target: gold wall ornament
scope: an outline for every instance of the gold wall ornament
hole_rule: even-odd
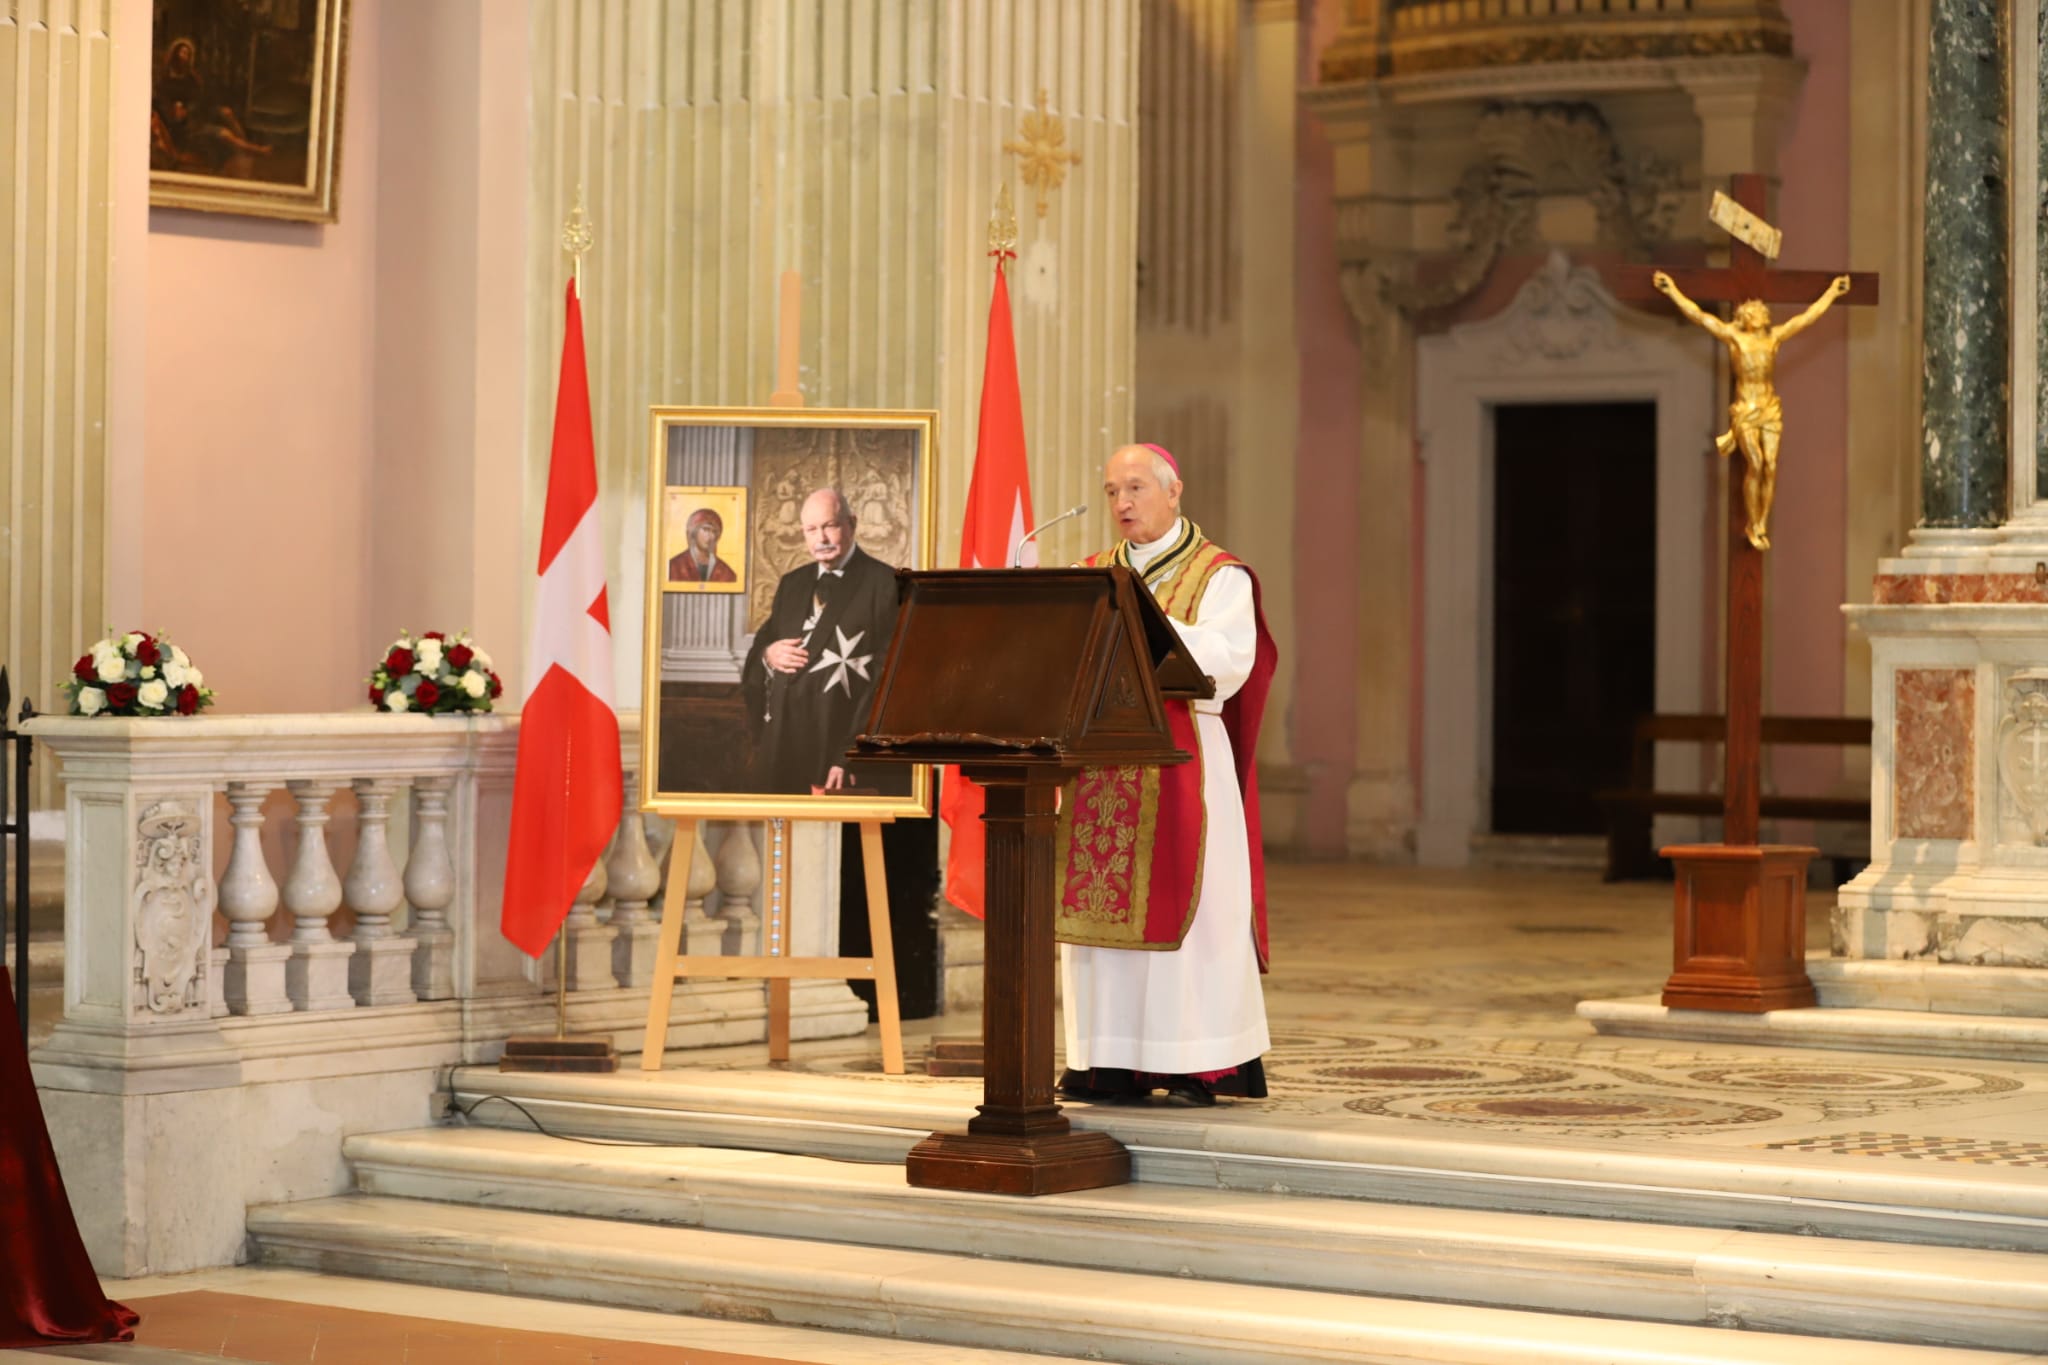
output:
[[[1747,518],[1746,537],[1757,550],[1769,549],[1768,527],[1783,420],[1781,401],[1775,386],[1775,365],[1781,343],[1812,325],[1853,286],[1849,275],[1838,275],[1816,301],[1795,317],[1773,327],[1768,306],[1754,298],[1736,305],[1732,324],[1708,314],[1682,292],[1666,272],[1659,270],[1652,275],[1653,287],[1667,295],[1689,320],[1728,346],[1735,384],[1735,399],[1730,405],[1730,429],[1716,438],[1716,450],[1725,457],[1740,449],[1747,463],[1744,491]]]
[[[1080,164],[1082,157],[1066,147],[1066,132],[1064,122],[1050,114],[1047,108],[1048,92],[1041,87],[1038,92],[1036,112],[1025,115],[1021,129],[1021,139],[1005,142],[1003,151],[1022,158],[1021,179],[1036,192],[1036,213],[1040,219],[1047,215],[1049,193],[1064,184],[1068,166]]]
[[[1006,259],[1013,257],[1019,237],[1019,228],[1008,183],[1004,182],[999,187],[996,202],[988,227],[989,254]]]
[[[560,238],[561,249],[572,257],[572,275],[575,281],[579,298],[581,294],[581,270],[582,258],[594,245],[594,226],[585,214],[583,186],[579,183],[571,211],[563,226]]]

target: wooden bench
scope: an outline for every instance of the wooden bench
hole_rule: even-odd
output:
[[[1662,867],[1652,843],[1652,818],[1658,814],[1719,816],[1724,806],[1720,793],[1707,791],[1673,792],[1655,790],[1655,746],[1661,743],[1719,744],[1726,736],[1724,715],[1669,714],[1640,717],[1634,727],[1630,787],[1597,793],[1607,829],[1607,881],[1658,876]],[[1868,718],[1764,716],[1761,723],[1762,745],[1869,747],[1872,723]],[[1855,796],[1805,796],[1765,793],[1760,796],[1760,816],[1771,818],[1868,823],[1871,805],[1867,789]]]

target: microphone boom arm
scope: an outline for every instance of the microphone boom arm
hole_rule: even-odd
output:
[[[1064,521],[1088,511],[1088,503],[1084,502],[1037,526],[1020,539],[1015,550],[1009,567],[1016,568],[1021,567],[1021,559],[1024,548],[1043,532]]]

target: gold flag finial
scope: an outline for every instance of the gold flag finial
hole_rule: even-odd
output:
[[[583,186],[579,183],[571,212],[563,227],[560,240],[562,250],[572,256],[572,275],[576,283],[579,296],[581,292],[581,267],[583,255],[591,249],[594,242],[594,233],[590,222],[585,213]]]
[[[989,254],[1007,259],[1014,255],[1019,233],[1018,224],[1007,179],[1000,186],[988,229]]]

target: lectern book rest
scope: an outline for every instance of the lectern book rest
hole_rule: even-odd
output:
[[[983,1101],[963,1131],[936,1132],[912,1149],[906,1167],[911,1185],[1033,1195],[1122,1183],[1129,1178],[1129,1153],[1109,1134],[1074,1131],[1053,1098],[1055,828],[1058,788],[1085,767],[1177,764],[1191,760],[1169,737],[1166,700],[1212,696],[1214,689],[1149,593],[1128,569],[1112,568],[903,572],[899,615],[864,732],[853,741],[852,760],[954,764],[985,789],[986,944]]]

